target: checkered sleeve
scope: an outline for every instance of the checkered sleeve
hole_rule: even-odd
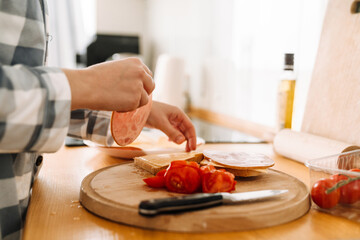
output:
[[[90,140],[101,145],[107,146],[111,146],[114,141],[111,134],[110,126],[111,112],[103,111],[98,111],[86,110],[80,109],[82,110],[76,110],[71,112],[71,117],[69,131],[68,136],[69,136],[86,140]]]
[[[60,148],[67,133],[70,117],[71,93],[68,81],[64,73],[59,69],[44,67],[31,67],[19,64],[12,66],[0,64],[0,153],[33,152],[53,152]]]

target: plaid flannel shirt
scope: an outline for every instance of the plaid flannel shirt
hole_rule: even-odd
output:
[[[109,113],[85,110],[70,111],[71,101],[71,93],[67,78],[60,69],[43,66],[46,59],[47,39],[48,34],[46,28],[47,11],[44,0],[0,0],[0,239],[21,239],[27,209],[30,197],[31,187],[42,161],[40,153],[57,151],[62,145],[66,134],[71,136],[94,141],[101,144],[111,144],[111,136],[109,132]]]

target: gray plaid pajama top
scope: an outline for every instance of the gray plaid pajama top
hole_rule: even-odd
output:
[[[67,78],[60,69],[43,66],[46,58],[47,40],[47,12],[44,0],[0,0],[0,239],[21,239],[28,204],[30,199],[31,187],[42,160],[40,153],[54,152],[61,147],[66,135],[94,141],[101,144],[111,144],[112,139],[109,133],[109,113],[86,110],[78,110],[71,112],[71,93]]]

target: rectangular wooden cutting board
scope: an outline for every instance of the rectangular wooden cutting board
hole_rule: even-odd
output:
[[[308,94],[302,127],[302,132],[304,132],[336,140],[353,144],[360,145],[360,56],[360,13],[351,13],[359,4],[354,0],[330,0],[328,4],[327,11],[325,17],[316,61]]]

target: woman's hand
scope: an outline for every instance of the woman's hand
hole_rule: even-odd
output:
[[[127,58],[124,59],[97,64],[81,70],[75,70],[63,69],[68,79],[70,85],[72,97],[72,110],[82,108],[98,110],[119,111],[124,112],[134,110],[144,105],[149,101],[148,97],[154,89],[155,85],[152,78],[152,73],[144,63],[139,58]]]
[[[196,134],[195,129],[191,121],[185,113],[179,108],[174,106],[159,102],[153,101],[152,108],[149,117],[146,124],[147,127],[156,128],[164,132],[168,136],[170,140],[178,144],[180,144],[187,140],[186,151],[196,150]]]

